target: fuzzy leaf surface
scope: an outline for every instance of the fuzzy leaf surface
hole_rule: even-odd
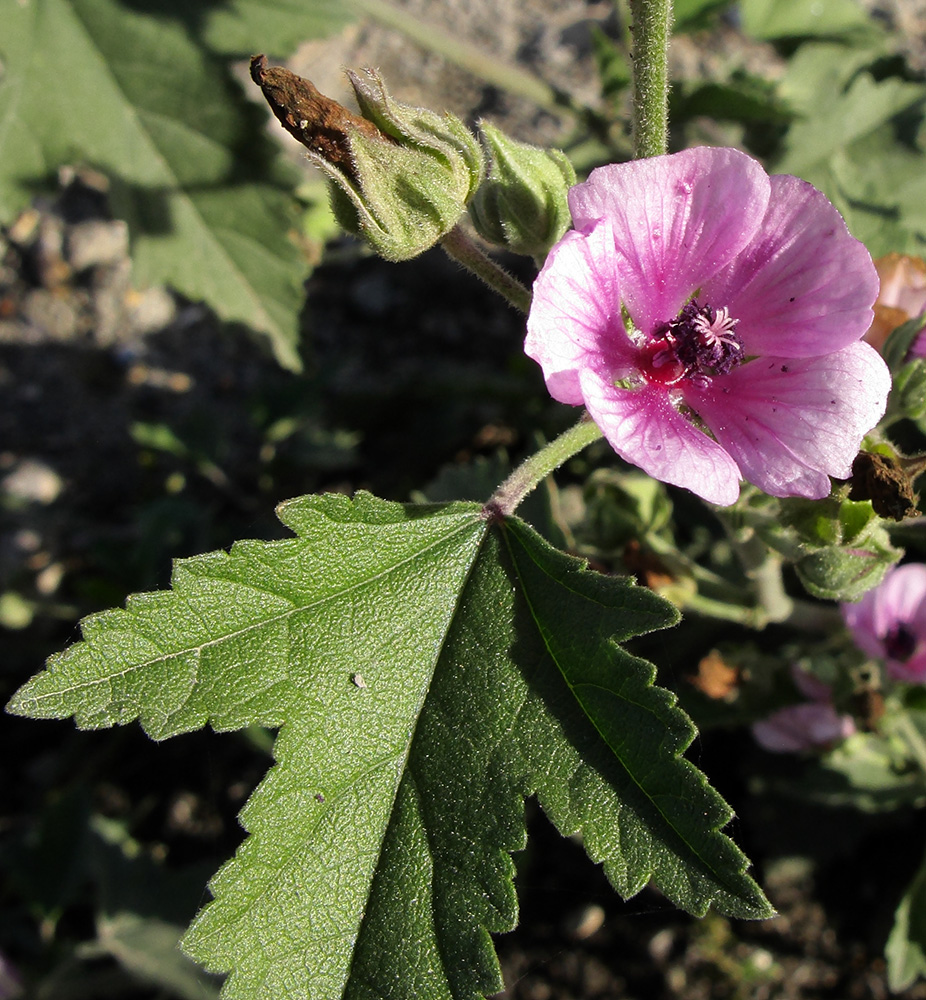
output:
[[[677,904],[699,914],[712,905],[730,915],[759,918],[771,912],[760,890],[745,873],[746,859],[720,830],[731,811],[694,767],[680,757],[695,732],[670,693],[653,685],[654,667],[624,651],[617,643],[676,621],[674,607],[625,579],[601,576],[556,550],[517,518],[490,527],[477,504],[402,506],[362,495],[301,498],[281,506],[280,517],[299,537],[277,542],[239,542],[230,550],[178,562],[171,592],[132,596],[124,609],[93,616],[84,623],[85,641],[59,655],[13,698],[12,711],[46,718],[73,714],[81,726],[104,726],[136,719],[157,739],[204,725],[226,730],[254,723],[281,727],[274,751],[276,762],[240,815],[249,837],[210,883],[215,899],[201,912],[185,938],[185,949],[212,971],[230,972],[222,996],[239,1000],[288,996],[476,1000],[503,987],[489,934],[512,928],[518,915],[510,853],[525,846],[524,797],[534,795],[563,834],[582,833],[587,851],[626,897],[652,880]]]
[[[204,300],[224,319],[242,322],[270,336],[278,360],[292,368],[300,367],[295,345],[305,261],[288,236],[291,195],[266,179],[273,171],[271,146],[261,131],[261,112],[250,106],[222,63],[210,56],[180,22],[145,15],[113,0],[31,0],[27,3],[5,2],[0,50],[4,71],[0,84],[0,217],[9,220],[62,164],[91,165],[111,178],[113,210],[130,224],[136,280],[140,283],[167,283],[191,299]]]
[[[803,0],[745,0],[740,4],[745,31],[750,35],[764,39],[798,38],[820,36],[827,38],[860,32],[873,32],[875,28],[862,6],[854,0],[819,0],[813,3],[807,3]]]

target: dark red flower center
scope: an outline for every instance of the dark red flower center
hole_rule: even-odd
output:
[[[888,632],[884,639],[884,646],[887,656],[891,659],[904,662],[911,657],[917,647],[917,638],[914,632],[904,623],[897,623]]]
[[[695,299],[684,306],[677,318],[658,327],[642,350],[640,369],[646,380],[666,385],[674,385],[684,380],[689,380],[701,385],[707,385],[712,377],[728,373],[743,361],[744,355],[743,346],[735,331],[738,321],[730,316],[727,308],[715,309],[709,305],[699,306]]]

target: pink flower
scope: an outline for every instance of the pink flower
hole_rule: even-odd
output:
[[[742,477],[774,496],[822,497],[830,492],[829,476],[848,478],[863,435],[882,417],[890,384],[888,369],[876,351],[860,340],[870,324],[879,280],[866,249],[849,234],[839,214],[818,190],[793,176],[768,176],[755,160],[731,148],[693,148],[677,154],[599,168],[570,191],[569,203],[575,227],[553,248],[535,284],[525,349],[542,367],[550,394],[566,404],[585,405],[617,453],[659,480],[688,488],[710,502],[726,505],[736,502]]]
[[[846,739],[857,730],[852,717],[846,714],[838,714],[833,705],[831,687],[795,665],[792,669],[792,676],[798,689],[811,701],[779,709],[764,720],[754,723],[752,727],[753,736],[762,747],[772,752],[792,752],[807,751],[826,747]]]
[[[926,564],[907,564],[888,571],[881,583],[866,594],[857,604],[842,604],[843,617],[858,647],[870,656],[884,660],[889,674],[897,680],[926,684]]]
[[[891,331],[909,320],[922,314],[926,308],[926,262],[922,258],[894,253],[890,253],[873,262],[879,277],[880,289],[874,308],[874,320],[864,339],[880,352]],[[926,351],[926,342],[921,334],[909,352],[913,356],[923,356]]]
[[[765,749],[775,752],[799,752],[823,748],[842,741],[855,732],[855,726],[851,716],[838,714],[831,704],[809,702],[786,707],[774,713],[766,719],[753,724],[752,731],[755,739]]]

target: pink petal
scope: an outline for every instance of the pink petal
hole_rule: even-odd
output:
[[[914,654],[905,661],[887,660],[887,668],[889,675],[895,679],[909,683],[926,683],[926,650]]]
[[[844,603],[841,607],[844,620],[859,648],[871,656],[885,658],[884,638],[899,624],[907,625],[922,644],[926,643],[926,567],[922,564],[907,564],[889,570],[879,585],[869,592],[856,604]],[[903,680],[922,681],[926,676],[926,651],[918,651],[904,663],[894,660],[889,663],[891,674]]]
[[[926,601],[926,565],[911,563],[891,569],[878,586],[867,594],[863,600],[872,599],[875,608],[874,623],[879,635],[885,635],[897,622],[912,623],[916,622]]]
[[[791,674],[793,682],[802,695],[810,701],[828,703],[832,701],[832,688],[813,674],[794,663],[791,668]]]
[[[734,149],[698,147],[672,155],[604,166],[592,171],[588,181],[570,189],[569,203],[576,228],[585,229],[601,218],[609,218],[615,237],[614,249],[626,307],[638,328],[648,335],[661,323],[673,319],[694,291],[741,252],[757,234],[769,202],[770,180],[756,160]]]
[[[578,373],[581,368],[590,367],[614,378],[622,368],[629,368],[635,353],[625,331],[621,315],[617,260],[613,252],[613,237],[606,221],[587,232],[570,231],[553,247],[535,282],[525,344],[525,352],[541,365],[550,394],[561,402],[577,405],[583,402]]]
[[[685,387],[685,398],[741,468],[744,477],[772,496],[826,497],[830,490],[829,477],[848,478],[862,438],[882,417],[891,383],[886,363],[868,344],[858,342],[825,357],[800,359],[760,358],[735,368],[729,375],[715,377],[707,388]]]
[[[838,714],[832,705],[817,702],[789,706],[774,713],[766,719],[752,725],[752,732],[757,742],[766,749],[775,752],[795,752],[820,748],[845,739],[856,730],[851,717]]]
[[[590,414],[616,452],[627,461],[639,467],[657,480],[686,488],[710,502],[726,506],[735,502],[739,494],[740,473],[734,461],[719,445],[698,429],[672,406],[664,389],[656,386],[646,386],[633,390],[621,389],[589,369],[579,374],[585,401]]]
[[[701,300],[717,308],[725,306],[740,321],[736,331],[749,354],[806,357],[834,352],[859,339],[872,324],[872,306],[879,293],[879,279],[867,249],[850,235],[841,216],[821,192],[808,183],[792,176],[775,176],[771,179],[771,196],[761,229],[751,244],[721,272],[704,283]]]
[[[879,659],[885,656],[883,638],[888,630],[879,631],[875,624],[878,587],[864,595],[860,601],[853,604],[845,603],[841,605],[843,618],[852,635],[854,641],[859,648],[868,655]]]

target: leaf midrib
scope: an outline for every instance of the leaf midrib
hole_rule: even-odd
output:
[[[358,780],[385,768],[394,769],[396,777],[391,789],[391,803],[376,846],[376,859],[369,885],[371,890],[375,882],[384,843],[394,817],[396,796],[404,780],[409,779],[423,816],[422,801],[409,761],[421,715],[426,701],[435,669],[441,658],[464,592],[472,571],[478,560],[488,527],[478,514],[467,515],[470,519],[422,549],[355,586],[366,586],[439,545],[452,540],[454,536],[481,527],[459,585],[443,631],[442,641],[432,658],[430,671],[426,680],[421,686],[421,694],[410,714],[413,723],[404,747],[395,754],[382,756],[368,766],[350,782],[331,795],[332,803]],[[365,907],[357,922],[355,938],[346,971],[344,986],[345,990],[352,977],[357,950],[357,944],[364,932],[368,911]],[[282,870],[304,854],[295,846],[286,854],[286,862],[277,869]],[[424,832],[432,865],[435,857],[428,826],[424,823]],[[347,588],[336,595],[331,595],[314,604],[322,604],[334,597],[348,593],[352,588]],[[319,826],[327,814],[322,812],[310,827],[314,830]],[[263,900],[272,888],[269,884],[254,900]],[[327,935],[330,940],[343,940],[343,935]],[[441,949],[441,961],[446,969],[446,957]],[[306,605],[296,611],[313,606]]]
[[[29,696],[29,703],[37,705],[50,698],[59,698],[77,691],[86,690],[128,675],[135,671],[167,662],[175,658],[194,654],[199,658],[205,649],[234,640],[247,633],[273,625],[293,615],[319,607],[333,600],[342,598],[387,576],[403,566],[426,555],[432,550],[451,541],[457,534],[461,535],[479,526],[478,515],[466,515],[470,519],[422,548],[368,577],[322,597],[294,607],[197,645],[192,645],[155,657],[141,661],[122,670],[109,673],[105,676],[77,684],[67,688],[59,688],[46,694]],[[279,599],[280,595],[250,583],[238,585],[248,586],[257,591]],[[126,608],[124,613],[131,614],[130,608]],[[174,596],[180,600],[180,595],[174,592]]]
[[[402,757],[392,795],[392,804],[387,821],[384,825],[378,848],[377,859],[381,858],[384,843],[393,820],[396,798],[400,787],[407,776],[419,806],[419,812],[422,817],[423,831],[433,871],[436,855],[430,825],[424,822],[424,799],[417,788],[419,784],[409,763],[423,709],[426,702],[435,670],[440,662],[462,600],[488,532],[488,523],[482,520],[481,536],[457,591],[453,609],[448,619],[440,646],[434,657],[428,681],[422,688],[422,694],[413,714],[414,723]],[[446,972],[448,965],[440,934],[435,934],[439,956],[444,973],[445,982],[450,983]],[[355,944],[345,984],[346,989],[352,977],[357,948]],[[358,943],[367,924],[367,912],[364,912],[358,927],[357,939]],[[433,880],[430,887],[432,918],[433,925]],[[371,887],[376,877],[375,871]]]

